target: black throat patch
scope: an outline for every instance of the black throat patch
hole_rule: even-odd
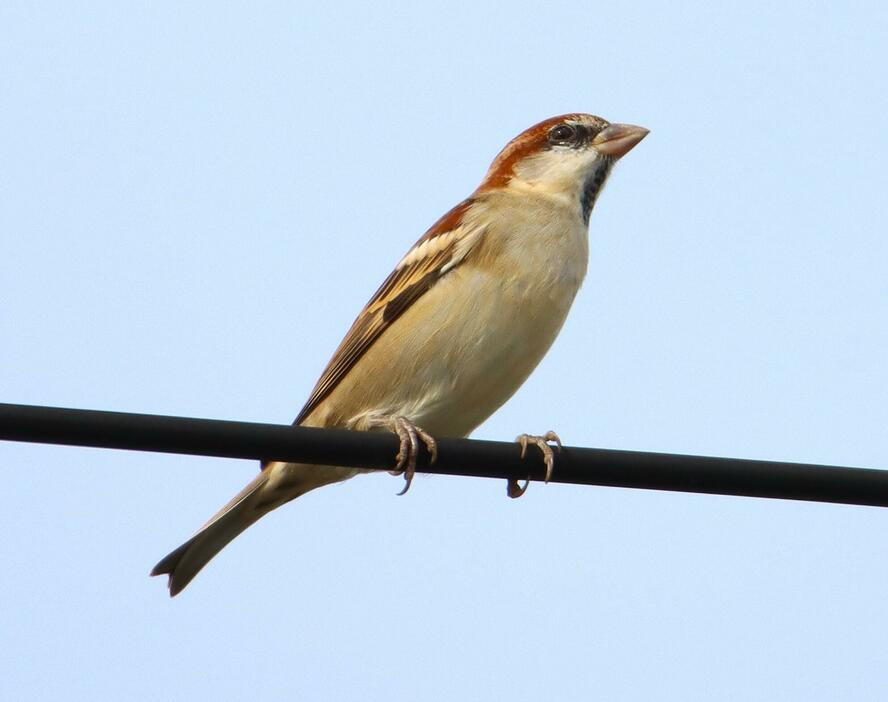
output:
[[[592,209],[599,194],[608,176],[613,165],[613,160],[606,157],[599,157],[599,161],[596,167],[587,177],[584,184],[581,199],[581,213],[584,224],[588,225]]]

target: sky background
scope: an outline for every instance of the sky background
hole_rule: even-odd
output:
[[[508,441],[520,432],[556,429],[567,444],[888,468],[888,200],[885,193],[888,10],[885,3],[476,3],[466,4],[5,2],[0,10],[0,401],[282,423],[292,421],[354,316],[406,249],[437,217],[474,189],[491,159],[510,138],[542,118],[575,110],[646,126],[652,134],[618,165],[592,216],[590,271],[562,334],[531,380],[474,436]],[[525,499],[507,500],[503,481],[423,476],[400,498],[401,480],[380,473],[314,492],[262,520],[229,547],[174,601],[148,572],[256,473],[251,462],[0,443],[4,498],[0,527],[0,698],[22,700],[278,700],[885,700],[888,679],[888,509],[533,483]]]

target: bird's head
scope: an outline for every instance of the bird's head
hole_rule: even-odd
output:
[[[576,206],[583,220],[587,222],[596,198],[605,182],[613,164],[630,150],[649,133],[646,128],[624,124],[612,124],[599,117],[587,114],[569,114],[548,119],[526,130],[509,142],[495,159],[478,189],[479,193],[500,189],[551,196]]]

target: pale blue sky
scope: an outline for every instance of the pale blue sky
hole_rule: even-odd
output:
[[[410,244],[444,211],[472,190],[499,147],[528,125],[559,112],[586,111],[648,127],[652,133],[616,170],[592,217],[590,275],[553,350],[518,395],[475,434],[499,440],[554,427],[569,444],[888,468],[888,199],[885,195],[888,11],[883,3],[480,3],[415,7],[388,4],[21,2],[0,3],[0,393],[1,401],[289,423],[357,311]],[[404,498],[399,479],[377,474],[314,493],[264,519],[228,548],[174,601],[147,572],[255,474],[248,462],[0,443],[5,505],[0,512],[0,698],[21,700],[288,699],[347,700],[884,700],[888,686],[888,511],[870,508],[536,484],[524,499],[510,502],[500,481],[421,476]]]

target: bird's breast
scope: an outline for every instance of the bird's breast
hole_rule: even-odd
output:
[[[375,343],[329,398],[329,411],[343,422],[358,429],[369,423],[368,418],[397,414],[407,417],[435,435],[466,436],[511,397],[538,364],[558,334],[586,272],[588,251],[586,228],[578,218],[542,213],[528,217],[525,209],[524,215],[496,217],[486,229],[482,244],[411,305]]]
[[[541,223],[503,222],[489,233],[485,244],[488,250],[459,268],[451,280],[441,280],[441,296],[452,296],[451,316],[435,335],[441,339],[440,372],[449,378],[437,404],[429,405],[429,425],[441,422],[445,433],[460,435],[469,433],[511,397],[538,364],[557,337],[586,272],[588,253],[586,227],[553,217]]]

